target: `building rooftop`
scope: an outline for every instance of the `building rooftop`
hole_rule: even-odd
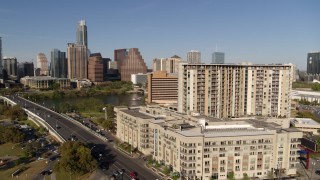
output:
[[[139,108],[132,108],[134,109],[129,108],[128,109],[122,110],[121,111],[132,116],[141,118],[142,119],[152,119],[155,117],[145,114],[147,113],[143,113],[139,111]]]
[[[312,125],[310,126],[315,125],[320,125],[319,123],[310,118],[291,118],[291,123],[295,125]]]

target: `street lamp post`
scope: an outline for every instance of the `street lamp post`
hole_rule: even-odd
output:
[[[104,107],[103,109],[105,112],[105,120],[107,120],[107,107]]]

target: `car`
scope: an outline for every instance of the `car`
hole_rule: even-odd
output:
[[[319,169],[314,172],[318,175],[320,175],[320,169]]]
[[[114,171],[113,174],[114,177],[120,176],[119,175],[118,171]]]
[[[124,170],[119,169],[118,172],[121,176],[124,172],[122,171]]]
[[[47,171],[45,170],[44,170],[39,173],[42,175],[46,175]]]
[[[130,178],[135,179],[137,178],[137,173],[133,171],[131,173],[130,171],[130,175],[129,173]]]

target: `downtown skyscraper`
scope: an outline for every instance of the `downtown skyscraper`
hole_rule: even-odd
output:
[[[61,51],[57,49],[53,49],[51,52],[51,64],[50,68],[51,74],[52,77],[61,78],[67,78],[67,64],[66,53]]]
[[[88,63],[88,50],[86,46],[72,43],[68,43],[67,48],[67,56],[68,78],[71,79],[87,79],[88,77],[87,73]]]
[[[320,74],[320,52],[310,52],[312,53],[308,53],[307,58],[307,73],[310,74]]]
[[[120,68],[118,62],[118,68],[120,72],[122,82],[123,81],[131,81],[131,74],[146,73],[147,73],[147,67],[138,48],[130,48],[125,56],[123,60],[120,61]]]
[[[3,57],[3,69],[6,71],[7,75],[12,76],[17,76],[17,58],[15,57]]]
[[[76,33],[77,39],[77,44],[79,45],[83,45],[88,47],[87,31],[87,28],[85,20],[80,20],[82,21],[79,21],[77,29],[77,35]]]
[[[83,19],[78,23],[77,30],[77,43],[68,43],[67,46],[67,69],[68,74],[67,78],[72,79],[87,79],[88,77],[88,58],[90,53],[89,52],[88,48],[87,29],[86,23]]]
[[[225,54],[222,52],[214,52],[212,55],[212,63],[215,64],[224,64],[225,62]]]
[[[45,76],[49,75],[48,62],[46,57],[44,53],[38,53],[37,58],[37,68],[41,69],[40,70],[40,75],[45,75]]]
[[[201,63],[201,54],[200,52],[195,50],[191,50],[191,51],[187,53],[187,61],[188,63],[197,64]]]

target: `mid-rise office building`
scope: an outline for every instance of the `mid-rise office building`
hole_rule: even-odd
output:
[[[128,51],[128,52],[124,59],[120,64],[121,64],[119,68],[119,63],[118,66],[119,70],[122,82],[123,81],[131,81],[131,74],[146,73],[147,73],[147,67],[141,54],[140,53],[138,48],[130,48]]]
[[[144,85],[147,83],[147,74],[139,73],[137,74],[131,74],[131,81],[134,85],[138,85],[139,84],[143,86]]]
[[[25,86],[27,86],[33,89],[42,90],[46,90],[52,88],[53,88],[53,84],[58,83],[60,86],[60,88],[66,88],[70,87],[70,80],[66,78],[57,78],[48,76],[44,76],[32,77],[27,76],[20,79],[21,84],[22,84]]]
[[[292,88],[292,64],[286,65],[277,65],[273,64],[269,65],[239,64],[181,64],[179,71],[178,111],[184,113],[189,113],[196,112],[202,115],[211,116],[219,118],[232,117],[237,117],[251,115],[256,115],[278,117],[290,117],[290,107],[291,101],[290,96],[290,92]]]
[[[51,52],[51,67],[50,65],[51,71],[51,75],[52,77],[61,78],[67,78],[68,72],[67,64],[66,53],[61,51],[57,49],[53,49]]]
[[[212,55],[212,63],[215,64],[224,64],[225,62],[225,54],[222,52],[214,52]]]
[[[88,79],[95,83],[99,82],[103,82],[104,80],[104,66],[103,59],[100,53],[94,53],[96,54],[91,54],[89,58],[88,67]]]
[[[71,79],[87,79],[88,77],[87,73],[88,59],[88,50],[86,46],[84,45],[79,45],[72,43],[68,43],[67,52],[67,58],[68,78]]]
[[[17,76],[17,61],[16,57],[3,57],[3,68],[7,73],[7,75],[12,76]]]
[[[178,73],[178,66],[181,61],[182,61],[181,57],[175,55],[169,58],[155,58],[153,61],[153,71],[167,71],[169,73]]]
[[[225,180],[229,172],[234,172],[235,179],[242,179],[244,172],[250,177],[267,178],[269,173],[279,170],[282,177],[288,176],[296,174],[300,156],[297,151],[299,150],[300,138],[302,138],[302,132],[298,130],[285,127],[273,122],[269,123],[268,119],[258,120],[245,119],[231,120],[224,120],[201,116],[190,116],[166,109],[154,106],[146,106],[148,107],[125,108],[115,107],[117,126],[117,136],[121,141],[126,142],[146,155],[151,155],[153,159],[171,167],[174,172],[178,172],[181,178],[210,180],[211,178]]]
[[[177,75],[167,73],[167,71],[156,71],[148,74],[148,103],[157,103],[164,104],[173,103],[177,103],[178,95],[178,79]]]
[[[191,50],[191,51],[187,53],[187,61],[188,63],[197,64],[201,63],[201,54],[200,52],[195,50]]]
[[[320,52],[312,52],[307,54],[307,73],[310,74],[320,74]]]
[[[78,45],[82,45],[88,47],[87,29],[86,22],[85,20],[80,20],[82,21],[79,21],[77,28],[77,34],[76,32],[77,38],[77,43]]]

